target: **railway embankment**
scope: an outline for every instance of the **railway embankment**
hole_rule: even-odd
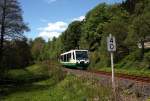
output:
[[[122,92],[127,95],[135,95],[139,100],[140,101],[144,101],[150,97],[150,78],[137,77],[125,75],[116,75],[115,78],[115,83],[116,91],[118,92]],[[70,73],[74,74],[78,76],[84,76],[82,75],[89,77],[87,76],[91,76],[99,80],[100,83],[105,86],[106,84],[107,86],[110,85],[111,87],[111,73],[100,72],[86,71],[71,69],[65,68],[64,71],[68,72],[66,73]]]

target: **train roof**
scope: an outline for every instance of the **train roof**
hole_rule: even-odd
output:
[[[82,50],[74,49],[76,50],[71,50],[63,53],[59,55],[63,55],[76,51],[87,51],[89,50],[85,50],[81,49]]]

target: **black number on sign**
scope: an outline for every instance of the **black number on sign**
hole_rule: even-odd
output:
[[[110,44],[110,49],[114,49],[114,45],[112,44]]]
[[[113,43],[113,38],[110,38],[110,42]]]

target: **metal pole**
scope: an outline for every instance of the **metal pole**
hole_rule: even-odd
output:
[[[113,52],[111,52],[111,62],[112,74],[112,87],[115,92],[115,87],[114,74],[114,69],[113,56]]]

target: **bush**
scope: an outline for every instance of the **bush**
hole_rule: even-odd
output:
[[[150,69],[150,52],[146,52],[148,53],[145,53],[144,60],[145,64],[147,64],[147,68]]]
[[[140,70],[143,69],[150,69],[150,61],[149,63],[150,59],[150,52],[146,52],[144,56],[144,58],[145,59],[141,60],[139,54],[140,51],[138,50],[133,52],[127,56],[120,62],[116,64],[116,67],[119,68],[132,68]]]
[[[50,60],[52,61],[46,61],[41,64],[45,64],[47,66],[48,70],[49,76],[54,82],[54,84],[59,82],[65,78],[65,73],[62,69],[62,67],[58,62],[54,61]]]
[[[50,96],[51,96],[51,100],[54,101],[61,101],[59,100],[66,101],[86,101],[86,100],[90,101],[97,100],[104,101],[108,101],[111,97],[111,92],[108,86],[107,88],[101,85],[98,81],[98,80],[86,77],[77,77],[73,75],[68,75],[64,80],[57,85],[51,93]]]

